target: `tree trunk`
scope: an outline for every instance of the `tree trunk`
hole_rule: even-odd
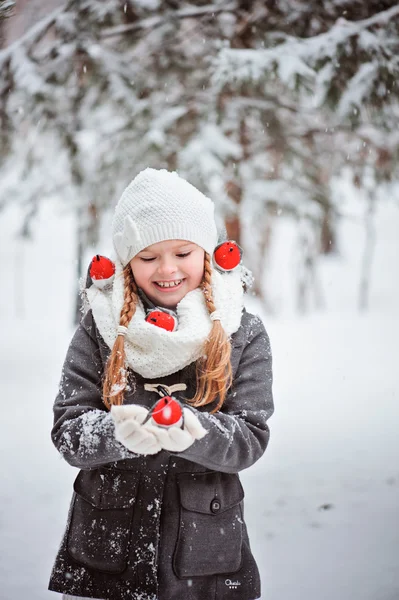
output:
[[[376,236],[374,219],[375,211],[375,199],[373,191],[369,191],[368,206],[365,221],[366,237],[361,269],[361,274],[359,290],[359,308],[362,312],[367,309],[369,304],[369,297],[372,261],[376,242]]]
[[[328,208],[323,214],[321,226],[320,245],[320,250],[321,254],[327,255],[336,251],[336,238],[334,229],[333,224],[333,217],[331,212]]]

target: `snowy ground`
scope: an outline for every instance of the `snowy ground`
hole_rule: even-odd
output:
[[[397,430],[399,411],[399,377],[398,373],[399,305],[398,263],[399,255],[399,210],[390,204],[379,213],[370,310],[364,314],[356,313],[356,287],[361,236],[355,226],[343,231],[343,256],[324,265],[323,283],[329,307],[328,311],[300,317],[288,310],[265,321],[273,345],[276,411],[270,423],[273,435],[265,456],[242,476],[246,493],[246,517],[254,550],[263,576],[263,600],[397,600],[399,596],[399,451]],[[43,600],[57,597],[46,590],[52,562],[63,531],[75,471],[60,458],[50,442],[51,409],[66,348],[72,333],[72,224],[71,217],[55,215],[48,209],[40,214],[35,242],[16,243],[13,238],[16,214],[12,210],[0,215],[0,258],[2,263],[0,326],[2,334],[0,373],[3,393],[0,444],[2,479],[0,502],[0,598],[6,600]],[[250,298],[249,308],[259,309]]]

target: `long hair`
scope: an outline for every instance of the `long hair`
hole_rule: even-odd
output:
[[[222,406],[232,382],[232,372],[230,360],[231,352],[230,342],[219,320],[214,320],[212,324],[212,329],[204,345],[201,358],[196,362],[196,392],[193,398],[186,400],[189,404],[195,407],[204,406],[216,401],[216,406],[212,409],[212,413],[218,411]],[[108,409],[113,405],[119,405],[123,403],[124,394],[127,384],[127,374],[124,341],[124,336],[118,334],[106,366],[103,387],[103,400]],[[138,301],[138,292],[131,268],[129,263],[123,270],[124,280],[124,301],[120,317],[120,325],[127,327],[134,315]],[[202,282],[202,287],[208,311],[210,315],[216,310],[211,287],[211,261],[209,253],[205,253],[204,264],[204,274]]]
[[[218,402],[211,412],[213,413],[219,410],[222,406],[229,388],[232,382],[232,372],[230,359],[231,355],[231,344],[221,324],[220,320],[214,320],[212,324],[211,332],[204,345],[203,352],[204,357],[198,360],[196,366],[196,392],[193,398],[188,402],[195,407],[204,406],[215,401]],[[205,253],[204,267],[203,290],[209,314],[212,314],[216,309],[214,302],[211,285],[211,261],[209,253]]]
[[[109,410],[112,405],[119,405],[123,404],[124,394],[127,383],[127,370],[125,366],[126,359],[125,355],[124,336],[118,334],[106,365],[103,386],[103,402]],[[127,327],[129,324],[135,312],[138,301],[138,292],[137,288],[130,265],[129,263],[123,270],[124,282],[124,303],[120,315],[120,321],[119,325]]]

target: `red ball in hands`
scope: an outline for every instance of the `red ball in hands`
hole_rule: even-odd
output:
[[[175,317],[168,313],[158,310],[152,310],[145,318],[146,322],[153,324],[166,330],[171,332],[175,330],[177,325]]]
[[[215,250],[213,256],[214,263],[217,268],[223,271],[228,271],[232,270],[238,266],[241,260],[242,253],[240,248],[236,242],[232,241],[227,241],[218,245]]]
[[[156,425],[164,427],[177,426],[181,426],[183,413],[180,403],[172,396],[165,396],[159,400],[154,407],[151,414],[152,418]]]
[[[89,273],[94,285],[100,288],[106,287],[106,286],[113,282],[115,271],[115,266],[113,262],[108,258],[100,255],[93,256],[90,266]]]

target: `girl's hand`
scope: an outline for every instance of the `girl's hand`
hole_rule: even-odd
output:
[[[172,452],[182,452],[191,446],[195,440],[201,439],[207,434],[207,430],[202,426],[194,411],[187,407],[183,407],[183,429],[179,426],[162,427],[149,420],[144,424],[149,412],[145,407],[134,404],[130,405],[114,406],[110,409],[115,426],[115,438],[133,453],[140,454],[154,454],[163,449]]]
[[[136,454],[151,455],[158,453],[162,448],[156,436],[144,426],[142,424],[148,414],[148,410],[144,407],[136,405],[111,406],[111,415],[114,422],[115,430],[115,438],[130,451]]]
[[[154,423],[149,422],[142,426],[154,435],[163,449],[172,452],[182,452],[188,448],[197,440],[201,439],[208,433],[204,428],[195,414],[190,408],[183,407],[183,415],[184,423],[182,428],[178,426],[171,426],[167,428],[155,425]]]

